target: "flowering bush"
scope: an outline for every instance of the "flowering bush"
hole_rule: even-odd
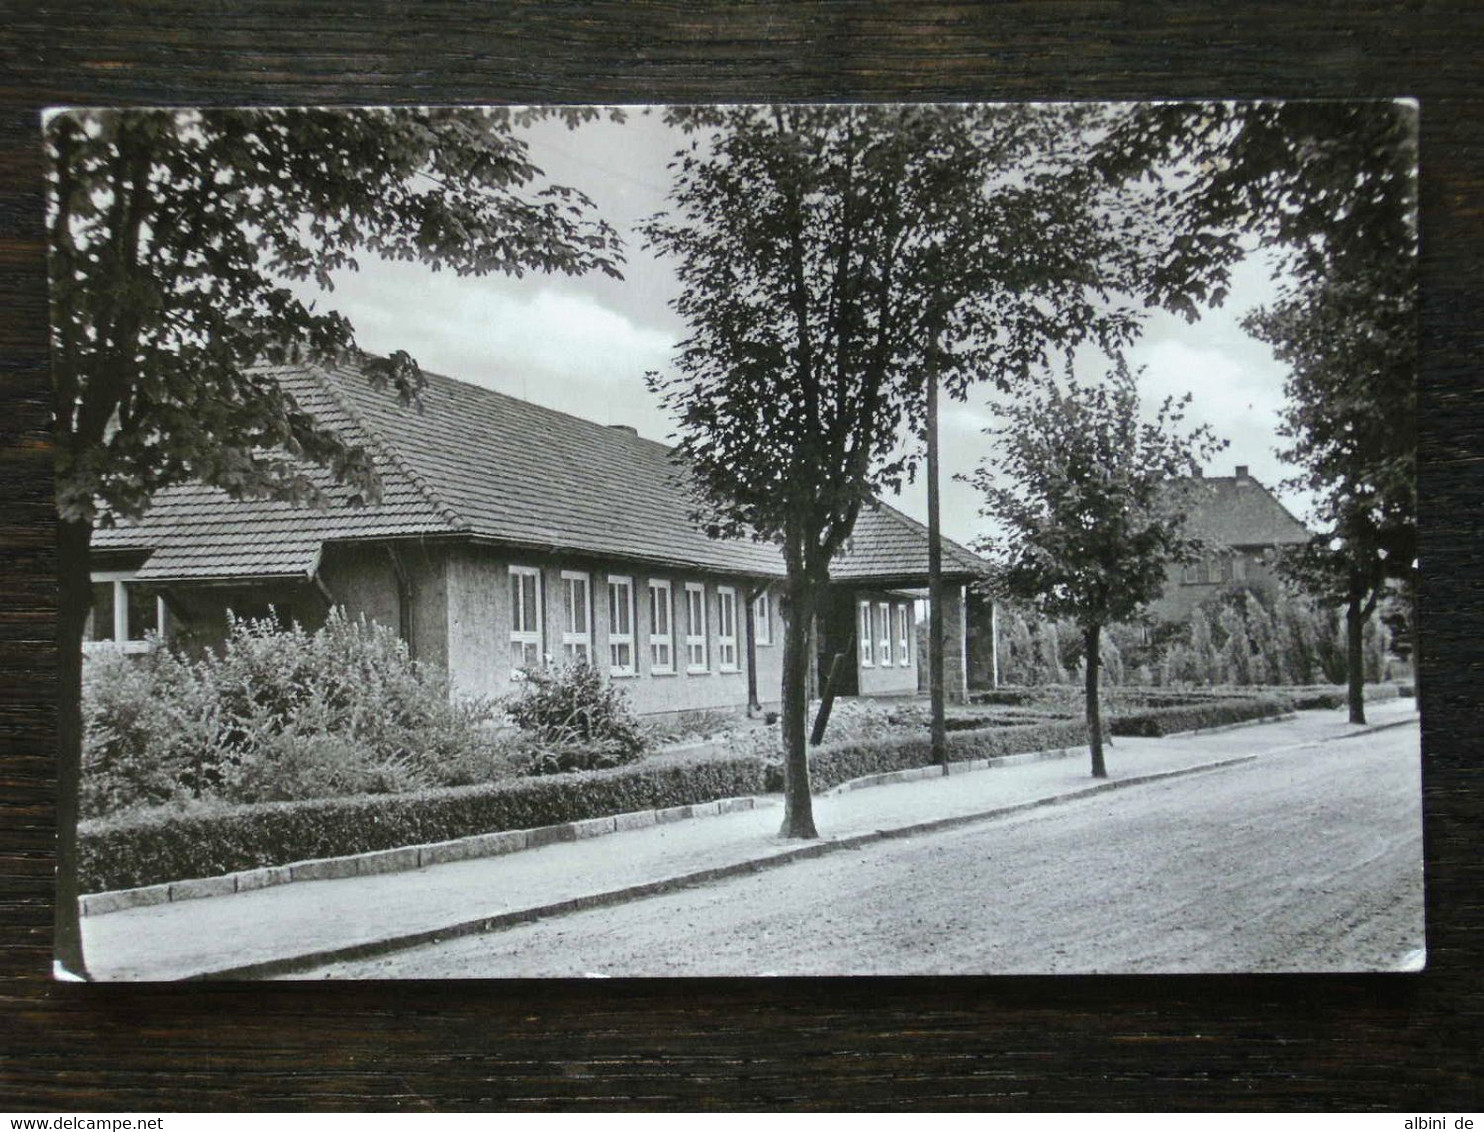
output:
[[[404,644],[390,629],[334,614],[315,632],[263,622],[233,621],[223,650],[193,662],[162,646],[139,658],[111,655],[89,658],[85,678],[84,813],[93,816],[128,808],[197,799],[241,803],[382,792],[489,781],[511,776],[526,751],[521,740],[490,729],[495,708],[485,701],[451,699],[445,678],[411,659]]]
[[[511,720],[533,740],[534,751],[529,764],[529,773],[546,774],[620,766],[638,759],[646,749],[646,737],[622,689],[604,681],[597,670],[583,663],[545,671],[530,671],[523,692],[504,703]]]

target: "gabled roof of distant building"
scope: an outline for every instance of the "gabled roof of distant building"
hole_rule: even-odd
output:
[[[1239,466],[1236,475],[1229,477],[1187,477],[1177,481],[1172,488],[1179,505],[1186,511],[1186,533],[1213,544],[1234,547],[1268,547],[1299,544],[1310,541],[1311,533],[1268,488],[1249,474],[1245,466]]]
[[[312,575],[326,541],[455,536],[541,551],[571,552],[765,577],[783,577],[782,555],[771,543],[709,539],[690,517],[691,502],[667,445],[440,375],[428,374],[419,409],[403,407],[390,389],[377,390],[357,369],[299,366],[266,369],[307,411],[369,451],[383,481],[382,501],[362,507],[347,506],[350,492],[321,469],[307,471],[333,504],[327,510],[259,500],[234,500],[218,489],[189,484],[160,492],[142,520],[97,531],[93,545],[99,550],[138,549],[151,551],[138,576],[145,581],[219,581]],[[831,576],[852,582],[926,571],[927,535],[923,527],[885,504],[863,510],[851,543],[836,559]],[[983,573],[983,561],[945,538],[944,569],[949,576]]]

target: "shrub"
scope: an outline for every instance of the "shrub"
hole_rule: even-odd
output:
[[[818,793],[855,778],[933,764],[930,736],[924,733],[872,739],[863,738],[823,744],[809,752],[811,789]],[[1024,725],[956,731],[946,737],[952,762],[1084,745],[1088,739],[1085,724],[1073,721],[1055,721]],[[783,788],[783,766],[770,763],[768,769],[768,787],[775,792]]]
[[[1282,697],[1264,697],[1242,698],[1228,697],[1199,703],[1153,708],[1144,711],[1115,714],[1107,725],[1114,736],[1159,737],[1185,731],[1214,727],[1283,715],[1294,709],[1293,701]]]
[[[84,684],[84,816],[192,799],[242,803],[422,787],[467,781],[476,766],[485,774],[509,775],[510,744],[489,730],[494,708],[485,701],[452,699],[442,674],[413,662],[405,646],[388,628],[332,614],[324,626],[311,634],[299,626],[283,629],[269,622],[233,621],[223,649],[193,662],[162,646],[141,658],[116,654],[88,658]]]
[[[523,692],[504,703],[511,720],[538,745],[528,771],[535,774],[550,774],[568,771],[601,769],[630,763],[643,754],[646,746],[645,735],[623,689],[605,681],[591,665],[577,664],[546,671],[529,671]]]
[[[424,790],[419,792],[233,806],[197,804],[190,808],[169,807],[79,823],[79,853],[82,889],[92,891],[152,884],[330,856],[340,856],[641,810],[691,804],[759,793],[763,787],[762,765],[756,758],[674,757],[658,763],[473,786]]]

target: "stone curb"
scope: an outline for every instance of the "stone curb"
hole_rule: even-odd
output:
[[[1361,729],[1344,734],[1324,737],[1314,741],[1322,743],[1341,741],[1359,737],[1381,731],[1403,726],[1407,726],[1420,721],[1420,714],[1414,713],[1412,717],[1386,721],[1378,723],[1361,725]]]
[[[1073,756],[1086,752],[1087,746],[1056,748],[967,760],[949,761],[949,775]],[[864,776],[841,783],[819,793],[820,797],[833,796],[863,788],[924,780],[943,776],[942,765],[935,764]]]
[[[1243,721],[1206,728],[1197,728],[1179,732],[1169,733],[1155,738],[1168,739],[1218,733],[1281,722],[1291,721],[1299,718],[1296,711],[1279,715]]]
[[[258,868],[222,875],[84,895],[78,899],[81,916],[98,916],[122,910],[251,891],[287,883],[351,878],[414,870],[444,863],[499,855],[560,842],[570,842],[675,821],[756,809],[767,800],[748,796],[582,820],[529,829],[480,834],[452,840]]]
[[[1261,756],[1249,754],[1196,765],[1094,784],[1078,790],[976,812],[827,840],[811,842],[759,857],[537,906],[481,916],[444,926],[352,945],[327,948],[298,955],[188,975],[187,981],[249,980],[300,974],[331,963],[363,960],[421,946],[504,929],[534,921],[627,902],[770,869],[843,850],[856,849],[877,842],[936,832],[1060,804],[1126,787],[1207,772],[1256,761]]]

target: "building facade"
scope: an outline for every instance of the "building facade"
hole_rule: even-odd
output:
[[[1184,479],[1172,486],[1176,501],[1186,515],[1185,531],[1205,544],[1201,556],[1193,562],[1169,569],[1163,594],[1149,609],[1156,621],[1183,621],[1194,607],[1224,589],[1239,584],[1276,584],[1276,558],[1283,550],[1308,543],[1312,535],[1267,487],[1251,476],[1248,465],[1237,465],[1232,477],[1199,476]]]
[[[381,499],[359,507],[323,471],[308,471],[330,504],[322,508],[230,498],[216,489],[192,484],[162,492],[141,521],[98,530],[95,540],[95,613],[88,637],[97,646],[140,648],[150,630],[202,648],[223,640],[230,616],[318,626],[333,608],[395,628],[416,658],[445,669],[456,692],[497,697],[517,691],[529,670],[569,663],[589,663],[623,688],[642,714],[769,707],[780,700],[784,567],[776,547],[744,540],[711,540],[693,523],[680,469],[662,443],[432,374],[418,410],[404,408],[354,370],[299,366],[271,371],[301,405],[371,453],[382,481]],[[863,511],[852,542],[835,561],[831,609],[849,610],[848,621],[819,637],[848,657],[838,692],[861,695],[913,694],[917,686],[914,599],[904,588],[926,583],[927,532],[904,515],[881,504]],[[967,551],[944,539],[944,559],[952,578],[970,576],[983,564]]]

